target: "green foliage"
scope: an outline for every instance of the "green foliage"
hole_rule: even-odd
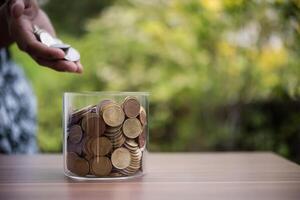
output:
[[[16,59],[23,64],[34,85],[39,101],[39,142],[41,151],[61,151],[61,100],[63,91],[151,91],[150,103],[150,149],[156,151],[236,150],[274,150],[292,159],[300,161],[298,148],[299,144],[299,105],[298,97],[300,92],[299,82],[300,72],[299,1],[247,1],[243,0],[205,1],[188,0],[158,1],[131,0],[133,1],[119,1],[85,23],[85,34],[80,37],[68,34],[61,35],[62,39],[75,46],[80,50],[85,68],[83,76],[62,74],[35,66],[26,56],[21,54],[15,49]],[[61,23],[62,18],[55,19],[57,24]],[[273,120],[274,115],[279,119]],[[295,138],[294,143],[289,142]],[[286,106],[291,104],[295,107]]]
[[[57,29],[61,32],[67,33],[75,35],[82,35],[84,32],[84,25],[87,20],[97,14],[103,9],[114,2],[114,0],[92,0],[78,1],[74,2],[73,0],[64,0],[63,2],[60,0],[50,0],[47,4],[43,6],[45,11],[49,16]]]

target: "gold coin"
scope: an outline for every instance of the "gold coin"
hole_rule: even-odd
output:
[[[134,118],[138,116],[140,111],[140,104],[138,100],[136,99],[138,98],[132,97],[126,97],[124,102],[123,104],[123,108],[125,113],[127,117],[132,118]]]
[[[116,132],[122,129],[122,125],[115,127],[107,127],[105,131],[111,133]]]
[[[97,106],[95,104],[91,109],[92,110],[89,112],[94,113],[98,114],[97,110]]]
[[[104,135],[109,137],[112,138],[116,137],[122,134],[122,132],[123,131],[119,130],[115,132],[105,132]]]
[[[73,111],[70,118],[69,123],[71,125],[79,123],[79,122],[83,117],[83,116],[89,112],[90,112],[90,111],[93,106],[92,105],[88,105],[90,106],[87,106],[83,108]]]
[[[94,175],[93,168],[92,170],[92,165],[93,159],[95,157],[93,157],[89,159],[87,159],[89,163],[89,173],[90,175]]]
[[[108,126],[115,127],[120,126],[123,122],[125,118],[124,112],[123,111],[120,106],[114,104],[112,105],[106,106],[103,111],[103,118],[105,122]]]
[[[81,155],[82,153],[82,148],[80,144],[75,144],[71,142],[70,141],[69,137],[68,136],[67,143],[67,152],[73,152],[79,154],[77,155]]]
[[[87,154],[83,156],[85,157],[84,158],[89,161],[90,160],[94,157],[92,154]]]
[[[112,154],[111,158],[113,166],[117,168],[118,169],[123,169],[129,166],[131,161],[131,156],[129,151],[125,148],[121,147],[121,148],[116,149]]]
[[[81,122],[81,126],[84,131],[86,132],[87,128],[88,124],[87,126],[89,118],[94,119],[92,118],[96,118],[99,116],[95,113],[88,112],[90,113],[86,113],[83,118]]]
[[[117,103],[113,101],[112,101],[108,103],[107,103],[101,107],[101,111],[100,109],[99,114],[101,114],[102,115],[104,110],[111,106],[119,106],[119,107],[121,106]]]
[[[141,160],[142,154],[140,150],[141,149],[138,149],[134,151],[130,150],[129,150],[131,154],[131,161],[134,162],[139,162]]]
[[[119,136],[111,139],[112,143],[114,149],[118,148],[122,146],[126,140],[126,139],[121,133]]]
[[[138,144],[132,139],[127,139],[126,141],[126,145],[127,144],[131,147],[138,147]]]
[[[108,175],[114,177],[121,177],[124,175],[122,173],[116,172],[112,172]]]
[[[104,121],[102,117],[95,113],[89,113],[87,114],[86,114],[81,123],[82,127],[82,128],[86,133],[87,135],[95,137],[101,136],[104,133],[105,129],[105,125]]]
[[[140,112],[139,115],[139,119],[142,125],[145,126],[147,123],[147,117],[145,109],[141,106]]]
[[[81,128],[82,127],[78,125],[74,125],[70,128],[69,133],[69,135],[68,136],[71,143],[76,144],[80,142],[83,136]]]
[[[89,172],[89,162],[84,159],[80,157],[75,153],[68,153],[67,156],[67,166],[68,170],[75,174],[79,176],[84,176],[88,174]]]
[[[99,115],[103,112],[103,108],[108,105],[116,102],[112,101],[114,100],[107,99],[105,99],[101,101],[97,106],[98,113]]]
[[[92,162],[92,172],[97,176],[105,176],[109,175],[112,169],[112,165],[110,159],[106,157],[100,157],[102,156],[93,158]]]
[[[93,140],[95,139],[93,138],[88,136],[83,139],[82,149],[84,153],[86,159],[87,158],[89,161],[93,156],[94,158],[94,156],[91,145]]]
[[[112,141],[113,149],[115,149],[122,146],[124,143],[126,139],[123,135],[122,132],[123,131],[118,131],[118,132],[106,134],[105,132],[105,135],[110,139],[111,143]]]
[[[125,121],[123,124],[123,133],[129,138],[133,139],[137,137],[141,134],[142,130],[142,127],[140,121],[136,118],[130,118],[126,120]]]
[[[74,115],[79,115],[88,111],[93,107],[93,105],[90,105],[86,106],[82,108],[75,110],[71,113]]]
[[[134,169],[126,168],[127,169],[120,170],[120,173],[124,175],[129,176],[134,174],[138,172],[139,170],[138,169]]]
[[[102,116],[99,116],[99,122],[98,120],[99,124],[99,130],[98,133],[99,131],[99,136],[103,135],[106,129],[106,125]]]
[[[81,116],[85,114],[86,113],[87,113],[92,109],[93,105],[88,105],[88,106],[75,110],[72,112],[72,116]]]
[[[91,146],[92,151],[95,156],[103,156],[108,154],[112,149],[112,142],[111,144],[110,140],[105,137],[98,137],[100,138],[96,138],[92,141]]]
[[[140,148],[144,149],[146,144],[146,127],[144,127],[142,132],[138,137],[138,144]]]

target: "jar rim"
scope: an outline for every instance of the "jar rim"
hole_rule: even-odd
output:
[[[85,96],[102,95],[108,95],[121,96],[125,95],[130,96],[148,96],[151,94],[148,92],[139,92],[121,91],[84,91],[80,92],[64,92],[65,97],[66,95],[69,96],[69,95],[74,96],[78,95],[81,96]]]

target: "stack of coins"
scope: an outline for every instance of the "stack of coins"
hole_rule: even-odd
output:
[[[40,29],[37,25],[34,25],[33,28],[33,32],[38,40],[42,43],[49,47],[58,48],[64,51],[65,52],[65,56],[64,58],[65,60],[75,62],[80,60],[80,56],[79,52],[68,44],[63,43],[61,40],[53,36],[45,30],[44,29]]]
[[[143,108],[137,98],[130,96],[124,99],[123,103],[118,103],[113,100],[107,99],[103,100],[96,105],[89,105],[80,109],[72,111],[69,114],[67,129],[68,135],[66,143],[67,147],[66,162],[68,170],[78,176],[111,177],[130,176],[142,172],[142,159],[146,144],[147,128],[147,117],[145,108]]]

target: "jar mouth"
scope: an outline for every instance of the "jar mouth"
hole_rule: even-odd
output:
[[[66,95],[77,96],[75,95],[82,96],[90,96],[105,95],[122,96],[126,95],[129,96],[148,96],[151,94],[148,92],[139,92],[121,91],[84,91],[80,92],[64,92],[65,97]]]

